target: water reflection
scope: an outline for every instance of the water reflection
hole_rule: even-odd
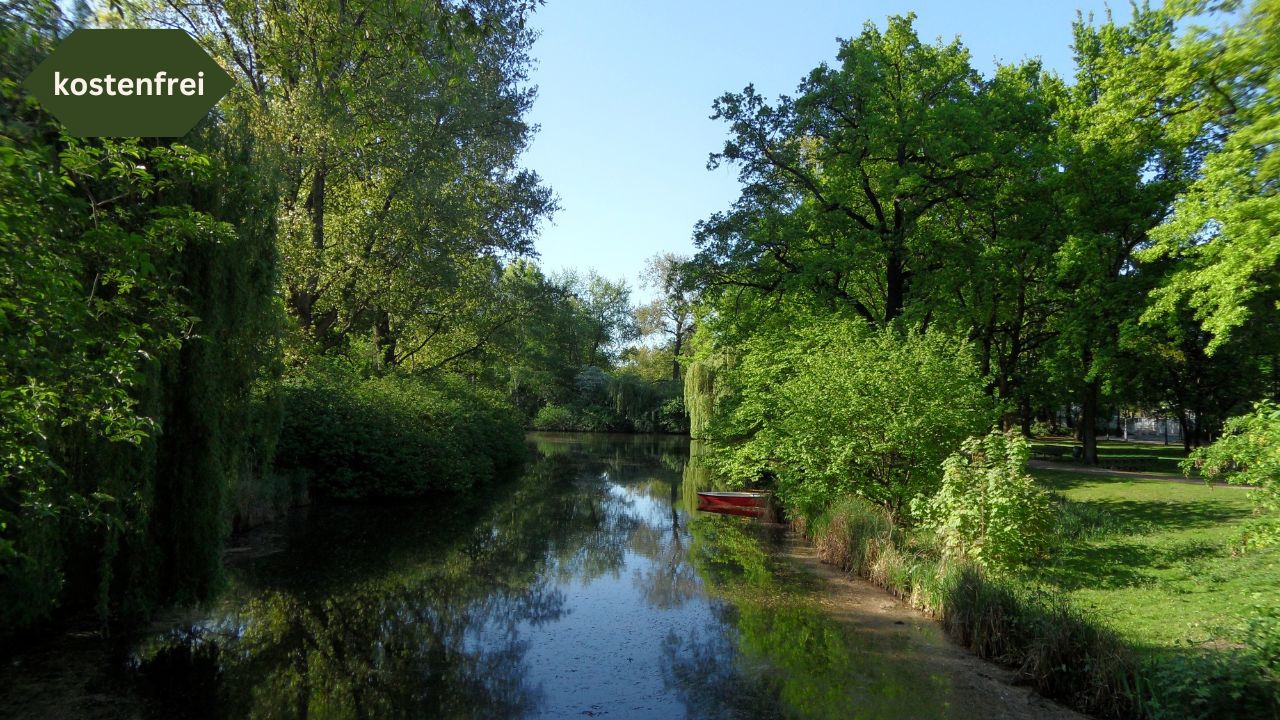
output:
[[[728,517],[702,515],[692,522],[691,560],[711,594],[728,600],[721,624],[693,637],[669,638],[665,648],[669,687],[683,698],[692,718],[769,717],[842,718],[930,718],[951,716],[949,677],[922,672],[913,655],[927,649],[927,640],[937,641],[936,632],[927,632],[918,646],[899,635],[884,639],[832,620],[816,602],[817,579],[798,572],[765,549],[780,540],[776,530]]]
[[[281,552],[247,557],[233,565],[233,588],[215,610],[149,638],[134,648],[131,672],[151,714],[157,717],[342,718],[496,718],[573,716],[735,718],[811,717],[936,717],[945,713],[946,683],[923,679],[897,653],[829,620],[811,599],[812,580],[795,573],[767,551],[772,539],[743,518],[697,516],[695,491],[712,481],[685,441],[666,437],[533,434],[537,455],[520,478],[465,506],[360,507],[317,509],[279,532]]]

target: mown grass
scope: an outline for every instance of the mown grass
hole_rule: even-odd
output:
[[[1030,577],[1058,590],[1137,646],[1157,649],[1241,642],[1244,622],[1262,602],[1275,604],[1280,593],[1280,555],[1275,548],[1243,554],[1234,553],[1242,523],[1251,515],[1247,489],[1045,470],[1032,471],[1039,482],[1062,497],[1062,541],[1049,561],[1030,569]]]
[[[1175,473],[1181,475],[1180,463],[1185,457],[1181,444],[1169,444],[1134,443],[1111,440],[1099,440],[1098,444],[1099,460],[1114,459],[1129,459],[1139,462],[1139,469],[1143,471]],[[1073,438],[1062,437],[1048,437],[1032,442],[1033,449],[1048,447],[1058,447],[1071,448],[1079,445]],[[1070,462],[1072,457],[1068,454],[1063,461]]]

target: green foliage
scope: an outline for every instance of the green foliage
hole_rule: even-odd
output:
[[[857,494],[889,509],[903,521],[909,519],[909,499],[934,493],[942,477],[942,461],[967,437],[991,425],[993,407],[974,368],[969,346],[941,333],[902,332],[893,327],[873,332],[860,320],[810,320],[794,333],[762,333],[741,347],[741,356],[735,366],[719,375],[734,391],[732,406],[713,426],[713,434],[723,445],[714,462],[720,471],[741,481],[753,481],[766,472],[776,477],[778,494],[787,504],[816,510],[843,494]]]
[[[1262,668],[1269,673],[1274,682],[1280,683],[1280,607],[1263,599],[1263,602],[1256,606],[1253,616],[1249,618],[1245,636],[1247,645],[1256,655]]]
[[[714,101],[714,117],[726,121],[731,134],[712,164],[735,164],[745,188],[732,210],[714,215],[698,226],[699,263],[718,294],[754,290],[776,295],[814,296],[873,322],[893,321],[925,285],[915,283],[916,274],[942,257],[946,234],[932,231],[929,220],[933,209],[961,195],[966,182],[990,168],[990,120],[1006,116],[984,105],[981,81],[960,41],[922,43],[914,27],[915,15],[889,17],[884,30],[867,21],[858,35],[840,43],[837,64],[816,66],[803,81],[798,98],[782,97],[771,105],[750,84],[741,93],[727,93]]]
[[[251,158],[251,142],[236,126],[204,124],[179,143],[69,139],[10,79],[23,77],[65,30],[53,3],[27,2],[6,6],[0,31],[0,261],[0,537],[0,635],[29,628],[61,608],[73,612],[96,607],[104,621],[145,616],[162,603],[199,601],[219,586],[229,486],[247,487],[266,474],[275,430],[269,405],[252,400],[252,387],[270,373],[278,328],[273,297],[276,258],[270,219],[261,212],[271,194]]]
[[[1155,301],[1146,314],[1148,321],[1175,311],[1184,301],[1193,309],[1202,326],[1214,336],[1208,351],[1213,352],[1249,321],[1260,317],[1263,323],[1274,323],[1280,287],[1280,242],[1274,229],[1280,224],[1280,152],[1276,152],[1277,110],[1280,105],[1280,46],[1274,41],[1280,31],[1280,4],[1273,0],[1255,0],[1225,29],[1212,31],[1196,26],[1180,48],[1181,59],[1203,96],[1198,110],[1205,125],[1209,149],[1193,185],[1177,199],[1172,215],[1153,233],[1154,245],[1143,254],[1149,260],[1168,257],[1180,260],[1163,285],[1153,294]],[[1199,11],[1201,3],[1189,4]]]
[[[237,87],[221,105],[228,115],[246,120],[282,180],[277,219],[284,299],[305,340],[330,351],[357,337],[370,337],[387,364],[404,364],[425,349],[441,349],[429,362],[446,361],[513,321],[496,278],[499,258],[528,253],[537,224],[555,207],[549,189],[519,162],[533,130],[524,119],[535,93],[525,82],[533,33],[526,25],[531,6],[518,1],[448,3],[414,1],[336,3],[314,0],[283,6],[217,2],[126,2],[130,23],[184,28],[236,77]]]
[[[275,463],[279,472],[301,475],[309,481],[312,492],[319,497],[348,500],[420,497],[463,493],[517,468],[524,458],[523,431],[512,408],[493,393],[450,378],[429,380],[398,373],[364,378],[347,366],[318,361],[304,373],[286,380],[283,387],[284,420]]]
[[[532,423],[533,429],[545,431],[567,431],[574,430],[576,425],[574,414],[569,408],[555,405],[546,405],[539,409],[533,419]]]
[[[697,440],[708,437],[711,422],[714,416],[718,395],[716,381],[717,368],[723,364],[707,358],[698,358],[690,362],[685,369],[683,382],[684,402],[688,412],[690,435]]]
[[[635,309],[636,326],[642,336],[657,336],[660,343],[657,349],[667,362],[665,377],[679,381],[681,373],[680,358],[689,352],[689,341],[695,330],[694,312],[697,296],[691,273],[693,268],[689,258],[671,253],[662,253],[649,259],[642,275],[645,286],[656,289],[659,295],[649,303]]]
[[[1223,717],[1256,718],[1274,717],[1280,710],[1280,681],[1261,664],[1254,654],[1242,650],[1210,651],[1188,648],[1181,654],[1166,656],[1148,661],[1142,668],[1142,716],[1154,720],[1212,720]]]
[[[1259,518],[1245,532],[1243,543],[1246,548],[1258,548],[1280,543],[1280,403],[1261,401],[1255,404],[1252,413],[1228,419],[1219,441],[1197,450],[1183,462],[1184,471],[1188,473],[1197,468],[1207,480],[1222,479],[1233,484],[1251,485],[1258,488],[1249,494]]]
[[[682,433],[688,430],[687,418],[675,382],[668,380],[654,382],[627,371],[607,372],[597,367],[589,367],[582,370],[575,379],[576,391],[565,405],[550,404],[538,409],[531,422],[534,429],[545,430],[597,432]]]
[[[943,481],[937,492],[929,498],[917,498],[912,507],[923,528],[937,532],[943,548],[949,554],[967,559],[988,570],[1007,571],[1028,561],[1044,550],[1047,543],[1051,517],[1049,499],[1025,470],[1029,454],[1029,443],[1017,433],[993,431],[984,437],[965,439],[960,450],[943,461]]]

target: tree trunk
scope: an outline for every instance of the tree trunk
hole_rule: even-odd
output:
[[[1097,447],[1097,432],[1096,425],[1098,406],[1098,381],[1092,381],[1085,388],[1082,400],[1082,408],[1079,432],[1083,448],[1083,461],[1087,464],[1094,465],[1098,464]]]
[[[906,273],[904,271],[904,264],[895,248],[890,254],[887,264],[886,273],[886,286],[885,323],[890,322],[902,314],[905,302]]]
[[[390,328],[389,315],[385,310],[377,310],[373,330],[373,341],[375,360],[386,366],[396,365],[396,339]]]
[[[674,381],[679,381],[681,376],[680,373],[681,369],[679,360],[683,342],[683,338],[681,332],[676,332],[674,340],[672,374],[671,379]]]
[[[313,173],[311,187],[304,205],[310,213],[313,248],[319,257],[325,246],[324,209],[326,181],[326,170],[318,165]],[[319,275],[312,269],[301,287],[290,287],[288,304],[304,331],[312,331],[314,324],[313,309],[316,301],[319,284]]]

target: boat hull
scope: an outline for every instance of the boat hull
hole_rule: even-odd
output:
[[[698,491],[698,511],[754,517],[762,517],[769,511],[771,499],[769,493],[757,492],[728,492]]]

